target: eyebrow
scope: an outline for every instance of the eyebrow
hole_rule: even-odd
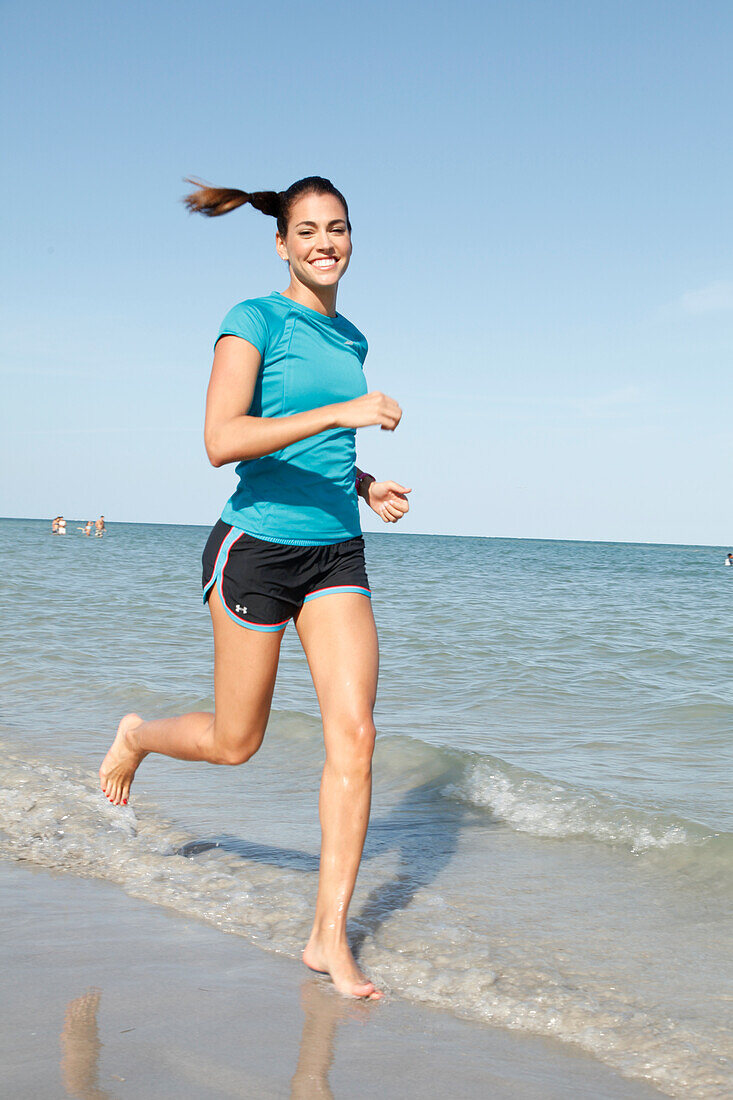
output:
[[[317,228],[317,223],[312,221],[303,221],[296,224],[296,228],[303,226],[307,226]],[[345,218],[339,218],[337,219],[333,219],[327,224],[330,226],[341,223],[345,224]]]

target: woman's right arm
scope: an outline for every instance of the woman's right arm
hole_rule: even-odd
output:
[[[218,467],[234,462],[262,457],[329,429],[341,427],[355,428],[379,424],[384,430],[394,430],[401,419],[401,410],[397,402],[381,393],[371,393],[350,401],[334,404],[284,417],[258,417],[247,415],[252,402],[261,360],[259,349],[240,337],[225,335],[217,341],[207,396],[205,427],[205,446],[211,465]]]

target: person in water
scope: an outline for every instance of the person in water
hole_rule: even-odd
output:
[[[105,524],[105,520],[103,514],[95,522],[95,537],[102,537],[105,533],[106,529]]]
[[[733,566],[733,553],[729,552],[726,557],[725,561],[725,565],[728,566]]]
[[[216,342],[205,417],[205,446],[214,467],[235,463],[240,482],[211,533],[203,553],[203,597],[210,609],[215,643],[215,713],[200,712],[154,721],[126,714],[100,770],[101,788],[112,804],[126,804],[135,771],[148,753],[225,765],[241,765],[259,751],[268,721],[283,633],[292,617],[305,653],[321,709],[326,755],[319,800],[322,837],[317,901],[311,934],[302,955],[307,967],[328,974],[341,994],[369,998],[382,996],[355,961],[347,939],[347,915],[361,859],[370,810],[378,649],[359,515],[359,496],[387,523],[396,523],[408,512],[407,488],[393,481],[379,481],[356,466],[355,430],[372,424],[393,432],[403,416],[397,401],[379,392],[368,392],[362,369],[368,346],[363,333],[336,311],[337,290],[352,255],[351,228],[346,200],[327,178],[307,177],[282,192],[249,193],[201,186],[185,199],[189,210],[216,217],[246,203],[277,219],[276,250],[289,267],[288,289],[242,302],[227,313]]]

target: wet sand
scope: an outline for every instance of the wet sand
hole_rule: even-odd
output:
[[[109,884],[39,871],[26,864],[0,862],[0,938],[2,959],[0,1048],[4,1096],[40,1100],[69,1096],[90,1100],[152,1097],[203,1100],[233,1098],[424,1098],[449,1096],[454,1100],[567,1100],[571,1097],[646,1100],[662,1095],[644,1083],[627,1081],[578,1050],[545,1040],[462,1021],[445,1012],[415,1006],[390,996],[376,1005],[347,1001],[294,961],[268,954],[241,939],[130,897]]]

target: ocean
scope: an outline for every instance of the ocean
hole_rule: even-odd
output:
[[[381,652],[373,811],[349,926],[364,968],[387,991],[473,1019],[574,1043],[629,1077],[643,1078],[673,1097],[722,1099],[733,1091],[731,904],[733,900],[733,648],[733,568],[724,568],[725,547],[598,543],[411,535],[393,531],[364,536]],[[323,750],[317,702],[294,628],[287,628],[270,723],[261,752],[242,768],[223,768],[150,757],[141,765],[128,807],[112,808],[98,790],[97,770],[122,714],[133,709],[149,718],[213,707],[211,629],[200,595],[200,557],[209,528],[111,523],[104,539],[84,538],[71,521],[66,537],[53,537],[46,521],[4,520],[0,522],[0,857],[115,883],[131,895],[205,921],[277,953],[297,957],[308,935],[316,890],[319,843],[317,798]]]

